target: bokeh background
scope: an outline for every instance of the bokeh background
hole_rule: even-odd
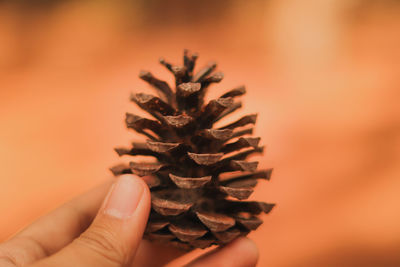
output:
[[[128,100],[130,92],[151,89],[136,76],[141,69],[151,70],[171,82],[172,77],[157,63],[160,55],[178,64],[184,47],[200,53],[199,64],[216,59],[226,78],[211,90],[211,97],[237,85],[246,84],[249,93],[244,97],[245,106],[239,114],[259,112],[257,131],[267,148],[260,167],[274,167],[273,180],[260,183],[254,198],[277,203],[276,210],[264,217],[265,223],[251,236],[259,246],[261,253],[259,266],[400,266],[400,2],[388,0],[307,0],[198,1],[176,0],[106,1],[2,0],[0,7],[0,240],[4,240],[36,218],[109,177],[108,168],[119,161],[112,147],[129,144],[137,136],[126,130],[123,123],[124,113],[136,109]],[[170,266],[182,264],[184,259]]]

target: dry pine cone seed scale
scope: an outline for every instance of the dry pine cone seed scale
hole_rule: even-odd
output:
[[[133,94],[130,99],[151,115],[152,119],[141,117],[130,113],[126,114],[126,126],[147,137],[145,142],[134,142],[130,148],[115,148],[118,155],[147,156],[155,158],[153,162],[132,161],[127,165],[121,164],[110,169],[116,175],[131,173],[144,177],[151,190],[152,208],[144,237],[150,240],[170,244],[186,250],[208,247],[212,245],[223,245],[256,229],[263,222],[257,215],[270,212],[274,204],[252,201],[245,201],[253,191],[258,179],[269,180],[272,169],[257,170],[258,162],[246,160],[251,155],[264,152],[259,145],[260,138],[251,136],[257,115],[251,114],[218,128],[213,128],[213,124],[240,108],[242,104],[236,98],[246,93],[243,85],[225,93],[217,99],[204,103],[204,96],[209,86],[222,80],[223,74],[215,71],[216,63],[212,62],[193,74],[197,55],[184,50],[183,65],[174,65],[160,58],[160,62],[175,76],[175,91],[165,82],[154,77],[150,72],[141,71],[139,77],[156,89],[158,96],[141,93]]]

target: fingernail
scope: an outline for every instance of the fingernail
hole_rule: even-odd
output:
[[[116,183],[111,189],[110,192],[105,201],[104,212],[109,215],[116,218],[121,219],[126,219],[132,216],[136,209],[138,205],[144,190],[143,185],[140,181],[130,175],[124,175],[119,177]]]

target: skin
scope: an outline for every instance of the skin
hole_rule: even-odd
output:
[[[113,184],[111,180],[74,199],[41,218],[4,243],[0,244],[0,265],[5,267],[26,266],[44,267],[49,266],[98,266],[103,267],[134,266],[162,266],[185,253],[173,248],[152,243],[141,239],[145,228],[151,206],[150,201],[150,192],[143,180],[132,175],[125,175],[125,179],[131,179],[135,185],[144,187],[132,216],[122,219],[111,216],[105,212],[108,193]],[[202,266],[235,267],[247,267],[256,266],[258,258],[258,249],[252,241],[246,238],[239,238],[226,246],[212,250],[189,263],[186,267]]]

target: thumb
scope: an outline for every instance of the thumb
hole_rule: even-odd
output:
[[[148,187],[142,179],[132,175],[124,175],[119,177],[115,184],[113,185],[97,215],[90,227],[69,245],[54,255],[42,261],[45,266],[127,266],[133,259],[142,238],[150,209],[150,193]]]

